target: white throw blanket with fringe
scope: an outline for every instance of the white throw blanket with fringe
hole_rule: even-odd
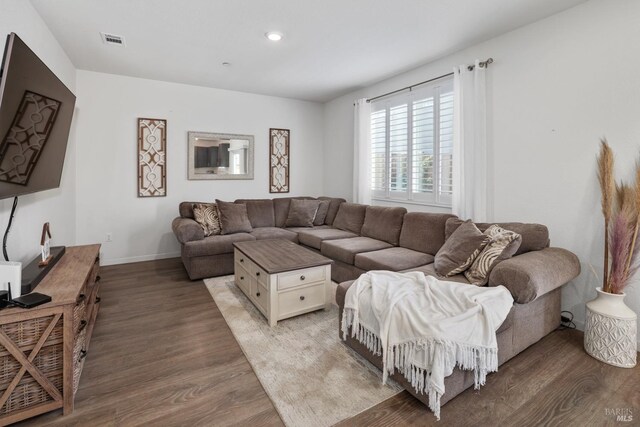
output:
[[[444,378],[450,375],[456,366],[462,369],[475,371],[475,389],[485,384],[487,373],[497,371],[498,363],[496,332],[508,314],[513,304],[513,299],[506,287],[482,287],[439,280],[420,272],[398,273],[387,271],[370,271],[360,276],[347,291],[341,327],[345,337],[350,326],[352,336],[374,353],[383,357],[383,383],[397,368],[418,392],[428,394],[430,410],[440,419],[440,398],[445,393]]]

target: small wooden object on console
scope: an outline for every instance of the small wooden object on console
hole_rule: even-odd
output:
[[[37,286],[37,292],[51,296],[51,302],[30,309],[12,308],[0,311],[0,425],[6,425],[60,408],[67,414],[73,412],[73,403],[84,361],[89,345],[99,306],[99,256],[100,244],[83,246],[68,247],[63,257]]]

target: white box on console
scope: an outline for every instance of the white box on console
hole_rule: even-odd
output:
[[[0,261],[0,290],[8,290],[8,284],[11,283],[11,298],[18,298],[21,294],[22,266],[22,262],[4,261]]]

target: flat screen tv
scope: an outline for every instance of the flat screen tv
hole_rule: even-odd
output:
[[[7,38],[0,75],[0,199],[18,196],[59,187],[75,103],[76,97],[19,37],[12,32]]]

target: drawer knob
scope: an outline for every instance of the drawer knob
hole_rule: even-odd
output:
[[[87,321],[83,319],[82,321],[81,319],[80,325],[78,331],[79,332],[80,332],[86,327],[88,322]]]
[[[256,272],[256,276],[260,276],[260,272]]]
[[[101,297],[100,296],[96,296],[95,303],[96,304],[100,303],[101,299]]]
[[[240,262],[243,263],[244,261],[243,257],[242,259],[241,257]]]
[[[300,278],[300,280],[305,280],[305,276],[303,275],[301,275]]]
[[[256,295],[258,297],[260,297],[261,293],[260,295],[260,292],[257,292]]]
[[[95,283],[97,283],[101,280],[101,276],[99,275],[97,275],[95,281]]]
[[[300,300],[303,301],[305,300],[305,296],[300,296]]]
[[[240,280],[244,280],[244,276],[242,276],[241,275]]]
[[[84,350],[84,349],[80,351],[78,362],[82,361],[87,355],[87,350]]]

